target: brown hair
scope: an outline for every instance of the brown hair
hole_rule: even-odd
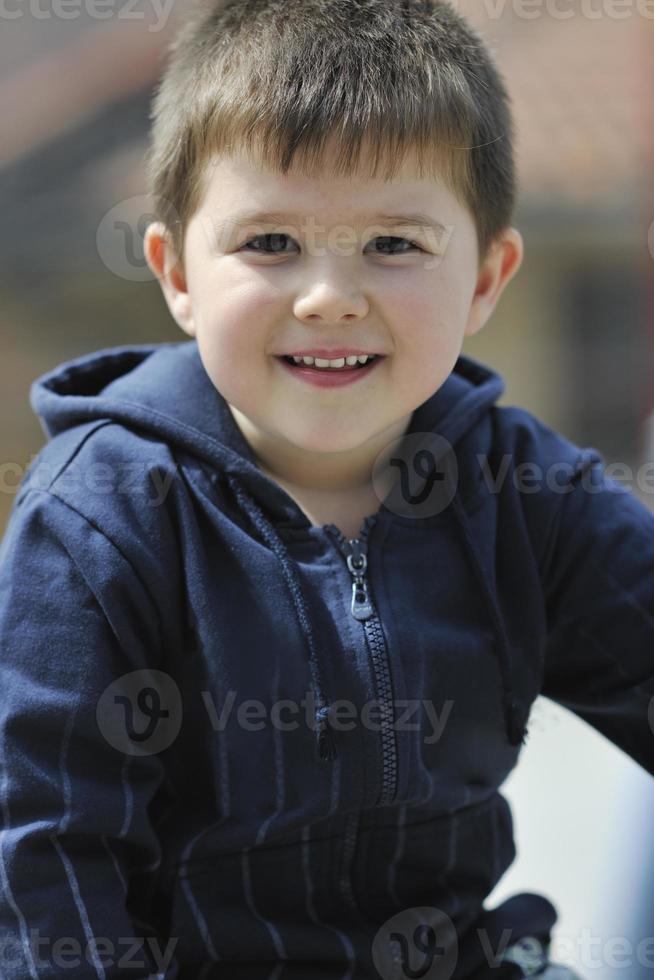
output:
[[[184,231],[202,201],[207,160],[239,147],[261,166],[286,174],[297,153],[296,169],[309,176],[319,168],[327,139],[336,134],[339,150],[334,176],[357,173],[363,145],[373,148],[373,178],[382,160],[384,179],[393,179],[408,152],[416,152],[420,174],[443,180],[475,220],[481,264],[496,236],[511,224],[516,192],[512,118],[506,88],[483,40],[446,0],[207,0],[196,0],[167,51],[168,62],[154,92],[151,111],[152,127],[145,161],[154,217],[168,226],[175,255],[184,262]]]

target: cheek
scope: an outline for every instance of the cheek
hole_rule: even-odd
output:
[[[396,325],[394,330],[396,347],[408,354],[422,352],[428,361],[431,351],[437,356],[459,331],[458,324],[460,313],[457,309],[454,293],[447,282],[437,276],[436,271],[426,280],[424,276],[408,279],[388,294],[384,309],[389,313],[391,323]]]
[[[269,341],[270,330],[279,314],[279,299],[277,293],[264,281],[241,281],[235,276],[228,282],[218,280],[210,291],[205,290],[205,296],[202,305],[202,317],[204,329],[216,354],[233,361],[247,358],[248,364],[253,365],[253,356],[257,351],[262,359],[265,355],[266,345]]]

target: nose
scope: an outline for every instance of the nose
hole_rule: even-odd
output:
[[[294,311],[297,318],[304,321],[315,320],[333,322],[362,319],[368,314],[369,305],[356,277],[335,274],[327,276],[323,275],[319,278],[305,286],[295,300]]]

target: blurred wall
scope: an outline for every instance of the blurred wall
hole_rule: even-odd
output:
[[[611,5],[573,3],[496,5],[478,2],[458,4],[493,45],[500,62],[505,65],[520,135],[518,145],[523,190],[516,222],[526,242],[525,263],[484,330],[467,341],[463,349],[503,371],[508,387],[499,404],[521,404],[576,442],[599,449],[610,464],[624,463],[634,493],[652,510],[654,499],[638,483],[639,467],[654,459],[654,385],[653,190],[654,134],[651,93],[654,74],[654,19],[639,16],[637,5],[624,5],[618,20]],[[544,698],[536,699],[526,747],[503,789],[513,808],[518,858],[485,903],[491,908],[516,891],[540,891],[560,910],[553,940],[553,957],[578,969],[583,978],[644,980],[654,972],[654,862],[649,830],[654,816],[654,782],[638,765],[580,719]],[[547,11],[574,11],[573,17],[556,17]],[[500,19],[488,13],[503,8]]]

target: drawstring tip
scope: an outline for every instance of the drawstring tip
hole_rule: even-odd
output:
[[[337,758],[337,752],[332,730],[329,721],[329,716],[330,706],[324,706],[316,712],[317,731],[318,743],[318,755],[321,760],[333,760]]]
[[[520,706],[513,696],[512,692],[507,692],[504,699],[506,725],[508,738],[511,745],[526,744],[527,729],[521,718]]]

